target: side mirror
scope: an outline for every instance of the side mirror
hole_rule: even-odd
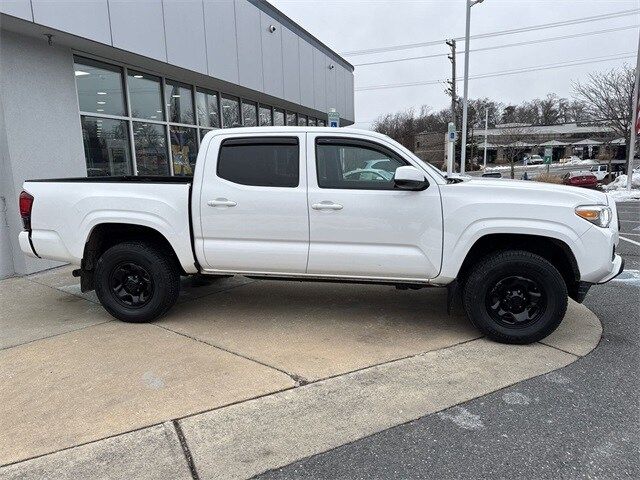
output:
[[[405,190],[418,191],[425,189],[430,185],[423,172],[412,166],[401,166],[396,169],[394,177],[394,183],[397,188]]]

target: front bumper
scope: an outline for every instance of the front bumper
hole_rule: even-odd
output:
[[[611,273],[596,284],[602,284],[606,283],[610,281],[622,273],[624,270],[625,261],[621,256],[616,254],[613,263],[613,267]]]

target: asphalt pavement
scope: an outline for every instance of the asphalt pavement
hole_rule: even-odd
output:
[[[604,330],[600,344],[591,354],[562,369],[531,379],[448,409],[390,429],[266,473],[259,477],[264,479],[321,478],[325,479],[420,478],[456,479],[487,478],[566,479],[589,478],[614,479],[640,478],[640,425],[638,395],[640,384],[638,349],[640,340],[640,202],[618,203],[622,238],[618,250],[626,260],[626,270],[617,280],[591,289],[584,303],[601,319]]]

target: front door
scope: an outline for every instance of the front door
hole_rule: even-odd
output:
[[[411,164],[389,145],[385,145],[365,137],[332,135],[308,134],[307,143],[310,234],[310,246],[307,273],[321,275],[335,275],[376,279],[394,279],[422,281],[437,276],[440,268],[442,245],[442,219],[440,193],[434,181],[423,191],[408,191],[395,188],[393,178],[396,167]]]
[[[304,273],[308,256],[309,229],[306,192],[305,134],[285,134],[260,137],[214,136],[208,147],[208,152],[213,152],[211,157],[207,156],[203,176],[200,198],[191,200],[200,202],[200,220],[202,232],[201,247],[206,263],[203,267],[208,271],[223,272],[286,274]]]

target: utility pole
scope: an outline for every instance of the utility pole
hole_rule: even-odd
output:
[[[451,53],[448,57],[451,62],[452,70],[451,80],[447,81],[449,85],[447,92],[451,97],[451,121],[456,125],[456,106],[457,102],[456,87],[456,39],[446,41],[446,44],[451,48]]]
[[[636,70],[635,74],[636,74],[633,93],[632,104],[631,130],[630,135],[630,141],[627,165],[627,183],[626,187],[627,191],[631,191],[632,185],[633,169],[636,146],[636,140],[638,120],[638,99],[640,79],[640,36],[639,41],[637,56]]]
[[[451,124],[453,124],[455,132],[456,118],[456,106],[457,102],[456,85],[456,39],[452,39],[445,42],[451,48],[451,53],[448,57],[451,62],[452,68],[452,73],[451,80],[446,81],[449,85],[446,91],[451,97]],[[448,162],[448,174],[451,174],[455,169],[455,141],[449,140],[448,147],[448,156],[450,157]]]
[[[485,113],[485,118],[484,139],[484,150],[483,163],[484,169],[486,169],[487,159],[487,147],[488,137],[487,139],[488,133],[488,119],[489,109],[487,105]]]

